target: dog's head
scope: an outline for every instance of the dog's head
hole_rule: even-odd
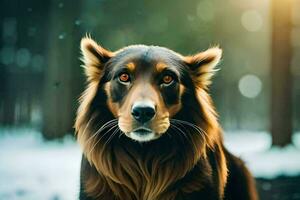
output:
[[[89,38],[83,38],[81,44],[84,66],[88,85],[81,98],[75,124],[78,140],[83,150],[84,155],[90,163],[109,184],[113,184],[113,192],[122,199],[149,199],[167,199],[163,197],[158,198],[168,187],[187,174],[198,162],[200,158],[206,159],[209,148],[218,153],[218,162],[222,176],[219,181],[225,185],[227,174],[226,162],[221,151],[222,140],[216,114],[207,90],[216,66],[220,59],[222,51],[218,48],[214,48],[189,56],[183,56],[166,48],[155,46],[135,45],[126,47],[115,52],[105,49]],[[92,175],[86,185],[88,191],[99,196],[102,192],[98,189],[105,187]],[[130,190],[125,193],[123,185]],[[145,187],[139,187],[149,180]],[[194,189],[200,187],[197,181]]]
[[[216,72],[214,68],[220,60],[222,51],[215,47],[191,56],[183,56],[166,48],[155,46],[135,45],[126,47],[115,52],[112,52],[100,46],[90,38],[83,38],[81,44],[81,48],[85,70],[90,87],[88,93],[83,98],[90,98],[90,105],[92,101],[106,101],[104,102],[98,102],[99,105],[105,103],[108,109],[114,118],[118,120],[118,126],[122,133],[134,140],[142,142],[156,139],[166,133],[170,126],[170,123],[175,117],[186,105],[198,112],[198,108],[188,104],[188,102],[183,102],[183,96],[187,93],[196,93],[195,90],[200,89],[205,91],[210,83],[211,76]],[[95,98],[100,89],[104,93],[103,98]],[[93,112],[99,112],[100,115],[108,115],[101,110],[97,110],[95,106]],[[90,91],[93,86],[94,91]],[[186,118],[190,118],[187,114]]]

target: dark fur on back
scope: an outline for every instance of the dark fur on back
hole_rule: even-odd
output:
[[[85,64],[86,72],[88,79],[88,86],[81,99],[81,104],[78,110],[75,126],[79,142],[83,150],[81,170],[81,183],[80,200],[98,199],[109,200],[113,199],[120,200],[181,200],[203,199],[214,200],[220,199],[235,200],[247,199],[252,200],[257,199],[253,180],[243,163],[225,150],[223,146],[222,131],[217,120],[217,116],[207,91],[213,69],[220,57],[216,49],[214,55],[212,50],[192,56],[184,57],[170,50],[161,47],[135,46],[125,48],[115,52],[111,52],[100,47],[88,37],[82,41],[83,60]],[[116,131],[105,124],[117,118],[117,111],[126,101],[122,99],[127,94],[126,89],[119,85],[114,85],[113,78],[113,71],[118,69],[122,66],[121,61],[134,58],[139,58],[145,56],[137,65],[142,65],[144,61],[148,65],[154,60],[159,59],[170,65],[175,66],[181,83],[173,87],[173,92],[161,90],[161,100],[172,115],[169,120],[180,120],[185,122],[169,128],[157,139],[147,142],[139,143],[124,135],[121,131]],[[147,51],[152,50],[152,55]]]

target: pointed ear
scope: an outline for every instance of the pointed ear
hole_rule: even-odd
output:
[[[222,50],[218,47],[214,47],[207,50],[203,52],[198,53],[194,55],[184,57],[185,62],[189,67],[192,78],[194,82],[197,87],[207,88],[211,83],[211,79],[214,74],[217,70],[218,69],[214,69],[219,62],[221,58],[222,54]]]
[[[114,56],[114,53],[110,51],[105,49],[99,45],[93,40],[89,37],[83,37],[81,41],[81,50],[82,56],[81,60],[82,60],[84,64],[83,66],[85,69],[85,73],[88,78],[88,81],[94,81],[98,80],[99,81],[102,75],[104,68],[105,63],[111,58]]]

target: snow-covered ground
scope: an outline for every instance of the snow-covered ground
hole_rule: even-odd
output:
[[[263,132],[247,132],[237,133],[231,132],[225,134],[225,145],[230,151],[244,160],[252,173],[257,177],[270,178],[274,178],[282,175],[289,176],[293,176],[300,175],[300,133],[294,134],[293,139],[293,144],[283,148],[277,148],[271,147],[271,138],[270,134]]]
[[[73,200],[77,199],[79,188],[79,178],[80,158],[81,156],[80,149],[74,140],[70,138],[66,138],[60,141],[44,142],[38,132],[28,129],[20,129],[16,130],[8,129],[0,129],[0,200]],[[225,134],[225,145],[235,154],[241,157],[247,164],[252,172],[256,177],[273,178],[280,175],[300,175],[300,134],[296,134],[293,139],[294,146],[289,146],[283,149],[274,148],[270,149],[271,139],[267,133],[253,133],[247,132],[237,133],[231,132]]]
[[[50,142],[43,142],[39,133],[28,129],[11,131],[11,130],[1,130],[0,131],[0,200],[76,200],[79,189],[79,180],[80,158],[81,154],[78,145],[70,138],[66,138],[62,141]]]

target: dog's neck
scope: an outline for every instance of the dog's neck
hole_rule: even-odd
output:
[[[156,141],[142,144],[135,142],[125,136],[120,137],[116,137],[108,144],[99,142],[93,153],[87,157],[90,162],[100,175],[102,187],[105,185],[108,189],[120,199],[141,199],[146,200],[167,199],[173,199],[180,192],[192,192],[192,190],[199,190],[202,184],[198,182],[193,184],[193,178],[186,176],[196,165],[201,166],[203,171],[209,171],[209,165],[205,159],[201,162],[201,157],[204,157],[205,148],[207,148],[203,142],[203,138],[199,137],[194,137],[191,141],[178,136],[174,136],[170,138],[166,135]],[[175,184],[182,184],[181,191],[172,189]],[[188,185],[181,179],[190,179]],[[202,175],[199,170],[196,174],[198,177]],[[91,191],[91,193],[96,193]]]

